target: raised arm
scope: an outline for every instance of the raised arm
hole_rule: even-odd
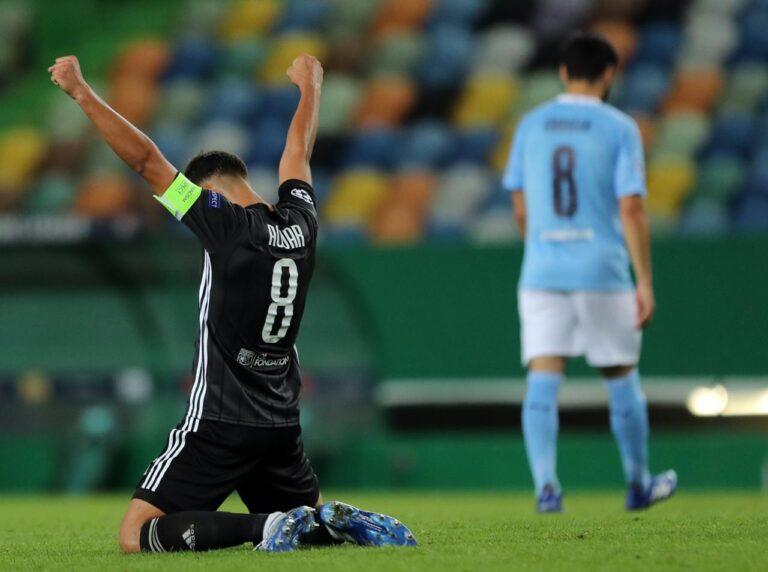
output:
[[[650,247],[650,236],[648,219],[644,206],[643,197],[639,195],[622,196],[619,201],[621,222],[624,230],[625,239],[632,263],[637,283],[637,327],[641,328],[648,324],[652,318],[655,311],[655,298],[653,288],[653,282]]]
[[[299,87],[301,95],[299,103],[288,130],[284,149],[279,166],[279,180],[281,184],[285,181],[291,179],[298,179],[311,184],[311,172],[309,163],[317,134],[321,89],[323,78],[323,68],[317,59],[308,55],[303,55],[296,58],[287,72],[288,78]]]
[[[172,184],[177,171],[165,158],[154,143],[143,133],[120,115],[96,94],[84,80],[78,60],[75,56],[58,57],[56,61],[48,70],[51,74],[51,80],[75,100],[94,125],[107,143],[122,160],[145,179],[159,196]]]

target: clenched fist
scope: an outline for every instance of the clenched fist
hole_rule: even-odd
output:
[[[79,62],[76,56],[64,56],[56,59],[56,61],[48,70],[51,74],[51,81],[58,86],[71,97],[76,99],[79,92],[88,89],[88,86],[84,79],[81,71]]]
[[[323,69],[321,63],[314,57],[306,54],[302,54],[296,58],[286,72],[290,80],[301,89],[310,88],[320,89],[323,79]]]

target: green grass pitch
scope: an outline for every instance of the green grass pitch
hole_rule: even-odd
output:
[[[529,495],[505,493],[470,494],[456,493],[402,493],[327,495],[398,516],[414,530],[421,545],[413,549],[338,547],[315,549],[277,555],[254,553],[245,547],[206,553],[193,553],[122,555],[118,550],[115,534],[128,496],[79,497],[0,497],[0,571],[13,570],[185,570],[249,570],[331,572],[386,570],[396,572],[447,571],[583,571],[679,570],[694,571],[725,570],[768,570],[768,498],[755,493],[682,492],[666,503],[643,513],[625,513],[621,508],[622,493],[574,493],[566,497],[566,514],[536,516]],[[242,511],[240,503],[230,501],[225,508]]]

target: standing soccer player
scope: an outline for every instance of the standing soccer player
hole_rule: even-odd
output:
[[[564,47],[560,71],[566,92],[524,116],[517,130],[502,185],[511,192],[515,218],[526,245],[519,290],[523,364],[528,366],[527,389],[521,417],[529,464],[533,475],[539,512],[561,512],[562,494],[556,471],[556,443],[558,428],[557,396],[568,358],[581,355],[602,374],[610,395],[611,427],[619,448],[628,490],[625,507],[630,510],[642,509],[673,494],[678,480],[674,470],[651,477],[648,465],[647,443],[649,430],[646,400],[641,388],[638,371],[642,328],[649,323],[655,311],[648,224],[643,202],[646,194],[642,140],[633,119],[604,102],[612,83],[619,59],[613,47],[601,36],[579,32]],[[630,258],[637,283],[634,287],[629,269]]]
[[[304,452],[299,423],[300,379],[296,340],[314,267],[317,236],[317,218],[309,162],[316,136],[323,69],[315,57],[298,56],[286,73],[300,91],[301,97],[289,128],[279,167],[279,200],[274,206],[265,203],[249,186],[245,164],[238,157],[219,151],[198,154],[181,174],[168,162],[153,142],[100,99],[85,82],[75,56],[60,57],[49,69],[52,81],[75,100],[116,154],[148,182],[160,203],[199,238],[204,249],[203,274],[199,294],[199,329],[194,364],[195,380],[184,419],[170,433],[166,448],[149,466],[139,483],[120,528],[120,545],[124,552],[216,549],[252,542],[260,549],[274,552],[291,551],[301,544],[328,544],[345,541],[368,545],[415,545],[412,533],[395,519],[334,501],[323,505],[315,473]],[[251,514],[215,512],[232,491],[236,490]]]

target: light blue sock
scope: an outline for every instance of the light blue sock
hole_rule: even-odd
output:
[[[610,416],[611,428],[619,448],[626,482],[631,485],[639,485],[646,489],[650,486],[651,478],[648,467],[648,445],[649,429],[647,403],[641,388],[637,369],[633,369],[630,373],[623,377],[605,381],[610,391]]]
[[[564,375],[560,373],[530,371],[527,377],[527,390],[522,410],[522,425],[528,459],[534,482],[536,494],[540,494],[544,486],[548,484],[553,485],[559,492],[560,486],[556,473],[556,446],[558,427],[557,394]]]

